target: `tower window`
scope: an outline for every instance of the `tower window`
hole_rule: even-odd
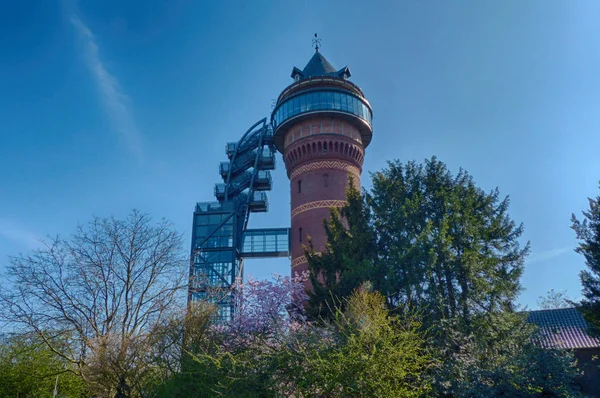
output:
[[[303,231],[302,228],[299,228],[299,242],[302,242],[302,235]]]
[[[328,174],[324,174],[323,176],[324,184],[325,187],[328,187]]]
[[[302,182],[300,179],[298,182],[298,193],[301,193],[302,191]]]

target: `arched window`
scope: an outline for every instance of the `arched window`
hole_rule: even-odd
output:
[[[329,184],[328,177],[329,179],[328,174],[323,174],[323,179],[325,188],[326,187],[328,187],[328,182]]]
[[[299,242],[302,242],[302,236],[303,232],[302,228],[299,228]]]
[[[301,193],[302,191],[302,181],[300,180],[298,180],[298,193]]]

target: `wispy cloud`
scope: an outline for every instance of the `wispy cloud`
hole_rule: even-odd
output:
[[[143,154],[141,136],[133,118],[129,105],[129,99],[127,95],[123,93],[117,79],[106,68],[99,54],[99,48],[96,42],[94,34],[82,20],[74,13],[70,19],[84,45],[84,56],[86,63],[96,82],[100,91],[103,103],[112,121],[114,127],[119,134],[125,144],[138,160],[142,160]]]
[[[41,239],[37,235],[11,220],[0,218],[0,238],[5,239],[24,247],[28,249],[32,249],[41,246]]]
[[[549,260],[560,256],[574,249],[571,247],[561,247],[539,252],[535,252],[530,255],[526,261],[530,264]]]

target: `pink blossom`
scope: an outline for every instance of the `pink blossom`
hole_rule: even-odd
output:
[[[308,279],[308,275],[304,274],[291,278],[274,274],[272,280],[257,280],[251,277],[244,283],[234,284],[235,312],[230,323],[226,325],[214,326],[213,331],[227,338],[222,339],[226,345],[246,346],[258,341],[272,348],[281,343],[282,338],[301,329],[301,325],[305,322],[304,305],[308,297],[304,288],[304,281]]]

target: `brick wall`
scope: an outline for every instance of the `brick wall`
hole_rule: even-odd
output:
[[[303,246],[308,244],[308,238],[311,238],[314,248],[318,252],[324,250],[326,241],[323,220],[329,217],[330,207],[342,207],[346,200],[346,190],[350,176],[352,176],[356,187],[360,189],[360,177],[364,156],[364,152],[358,131],[346,122],[332,117],[324,118],[317,115],[312,119],[304,120],[297,126],[292,126],[286,135],[283,157],[290,182],[291,204],[290,214],[291,220],[291,241],[292,275],[308,270]]]

